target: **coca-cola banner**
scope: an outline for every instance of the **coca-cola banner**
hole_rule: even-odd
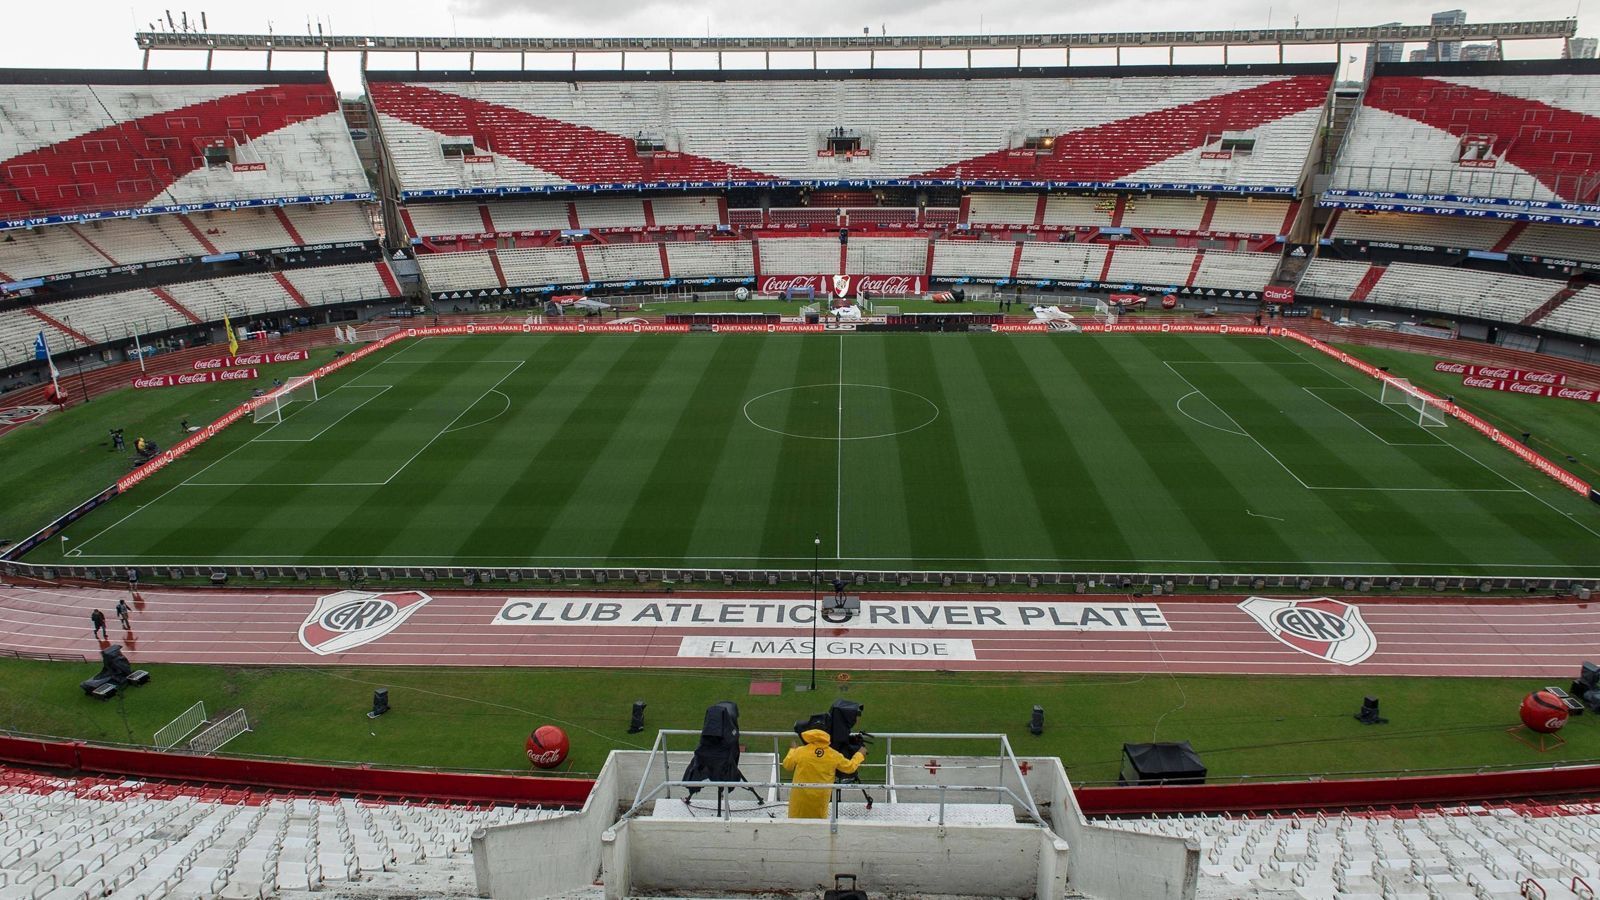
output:
[[[1600,402],[1600,392],[1590,389],[1569,388],[1562,385],[1519,380],[1502,379],[1483,376],[1465,375],[1462,382],[1463,386],[1530,395],[1575,400],[1583,402]]]
[[[119,492],[128,490],[155,474],[196,447],[225,430],[258,407],[271,401],[271,394],[249,399],[159,454],[155,458],[119,479],[116,485]],[[320,379],[406,338],[402,332],[396,332],[327,363],[309,373],[310,377]],[[233,370],[229,372],[195,373],[200,376],[219,376],[231,374],[233,378],[241,377],[238,372],[250,372],[250,377],[255,377],[255,370]],[[196,377],[190,375],[168,377]]]
[[[1295,288],[1291,286],[1268,286],[1263,289],[1263,297],[1267,303],[1288,304],[1295,302]]]
[[[209,370],[240,367],[251,367],[261,365],[309,360],[309,353],[306,349],[243,354],[233,357],[215,357],[195,360],[192,367],[196,370]]]
[[[923,294],[926,288],[926,280],[924,275],[891,275],[852,274],[848,275],[764,275],[758,281],[757,294],[783,294],[790,290],[809,288],[819,295],[831,295],[843,297],[857,297],[863,290],[875,296],[902,296]]]
[[[1435,372],[1460,374],[1470,377],[1477,377],[1514,382],[1528,382],[1546,385],[1565,385],[1568,379],[1565,374],[1538,371],[1519,370],[1504,367],[1480,366],[1448,361],[1436,361],[1434,368]]]
[[[140,376],[132,380],[132,386],[136,388],[155,388],[228,381],[239,381],[259,378],[258,370],[250,368],[176,374]]]

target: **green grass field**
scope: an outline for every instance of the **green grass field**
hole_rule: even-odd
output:
[[[0,729],[122,743],[149,743],[155,731],[198,699],[215,715],[243,706],[255,729],[228,744],[225,752],[397,765],[527,770],[521,744],[534,726],[554,722],[569,732],[573,749],[568,771],[596,772],[610,750],[647,747],[658,728],[699,728],[705,706],[727,698],[739,703],[745,730],[783,730],[842,695],[866,705],[862,727],[874,732],[1006,732],[1021,754],[1062,757],[1078,784],[1114,781],[1122,742],[1189,739],[1202,754],[1215,782],[1234,778],[1568,764],[1600,757],[1600,718],[1577,716],[1562,732],[1567,744],[1544,754],[1506,734],[1521,696],[1545,684],[1542,680],[1114,675],[1010,675],[856,672],[842,694],[830,672],[816,694],[749,695],[750,672],[429,668],[152,666],[152,684],[127,692],[122,703],[88,701],[76,687],[87,666],[0,659]],[[896,752],[938,754],[993,752],[993,746],[940,744],[896,745]],[[1352,718],[1364,695],[1379,696],[1389,725],[1363,726]],[[648,702],[646,733],[626,734],[630,704],[637,698]],[[366,718],[373,689],[388,688],[394,711],[376,720]],[[1033,704],[1046,707],[1046,731],[1036,738],[1024,728]],[[805,677],[787,674],[788,688]]]
[[[407,341],[324,380],[317,403],[295,404],[278,426],[242,423],[71,528],[73,562],[187,563],[786,567],[809,566],[816,533],[824,562],[849,568],[1411,574],[1592,575],[1600,571],[1600,513],[1459,423],[1427,429],[1377,399],[1377,384],[1335,362],[1283,340],[1202,336],[1048,336],[855,334],[846,336],[484,336]],[[1536,399],[1552,417],[1587,415],[1568,440],[1593,432],[1593,409]],[[28,558],[46,562],[62,552],[54,541]]]

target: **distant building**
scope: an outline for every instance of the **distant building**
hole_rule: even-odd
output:
[[[1408,61],[1414,63],[1432,61],[1431,49],[1415,49],[1410,52]]]
[[[1429,42],[1426,60],[1455,61],[1461,59],[1461,43],[1457,41]],[[1431,24],[1436,26],[1466,25],[1466,11],[1459,9],[1434,13],[1431,18]]]
[[[1600,39],[1575,37],[1570,39],[1564,51],[1564,58],[1581,59],[1594,59],[1597,55],[1597,45],[1600,45]]]
[[[1469,44],[1461,47],[1459,59],[1463,61],[1488,61],[1500,59],[1499,50],[1497,44]]]
[[[1376,63],[1400,62],[1404,60],[1404,44],[1399,42],[1379,42],[1372,45],[1371,58]],[[1392,22],[1379,27],[1397,26],[1402,23]]]

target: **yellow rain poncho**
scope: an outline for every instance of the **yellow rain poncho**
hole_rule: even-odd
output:
[[[865,760],[865,753],[859,752],[849,759],[831,748],[828,732],[820,729],[810,729],[800,735],[805,744],[791,749],[783,759],[783,768],[794,773],[792,781],[797,784],[814,783],[830,784],[834,782],[836,772],[854,773]],[[831,792],[823,789],[791,789],[789,801],[789,818],[827,818]]]

